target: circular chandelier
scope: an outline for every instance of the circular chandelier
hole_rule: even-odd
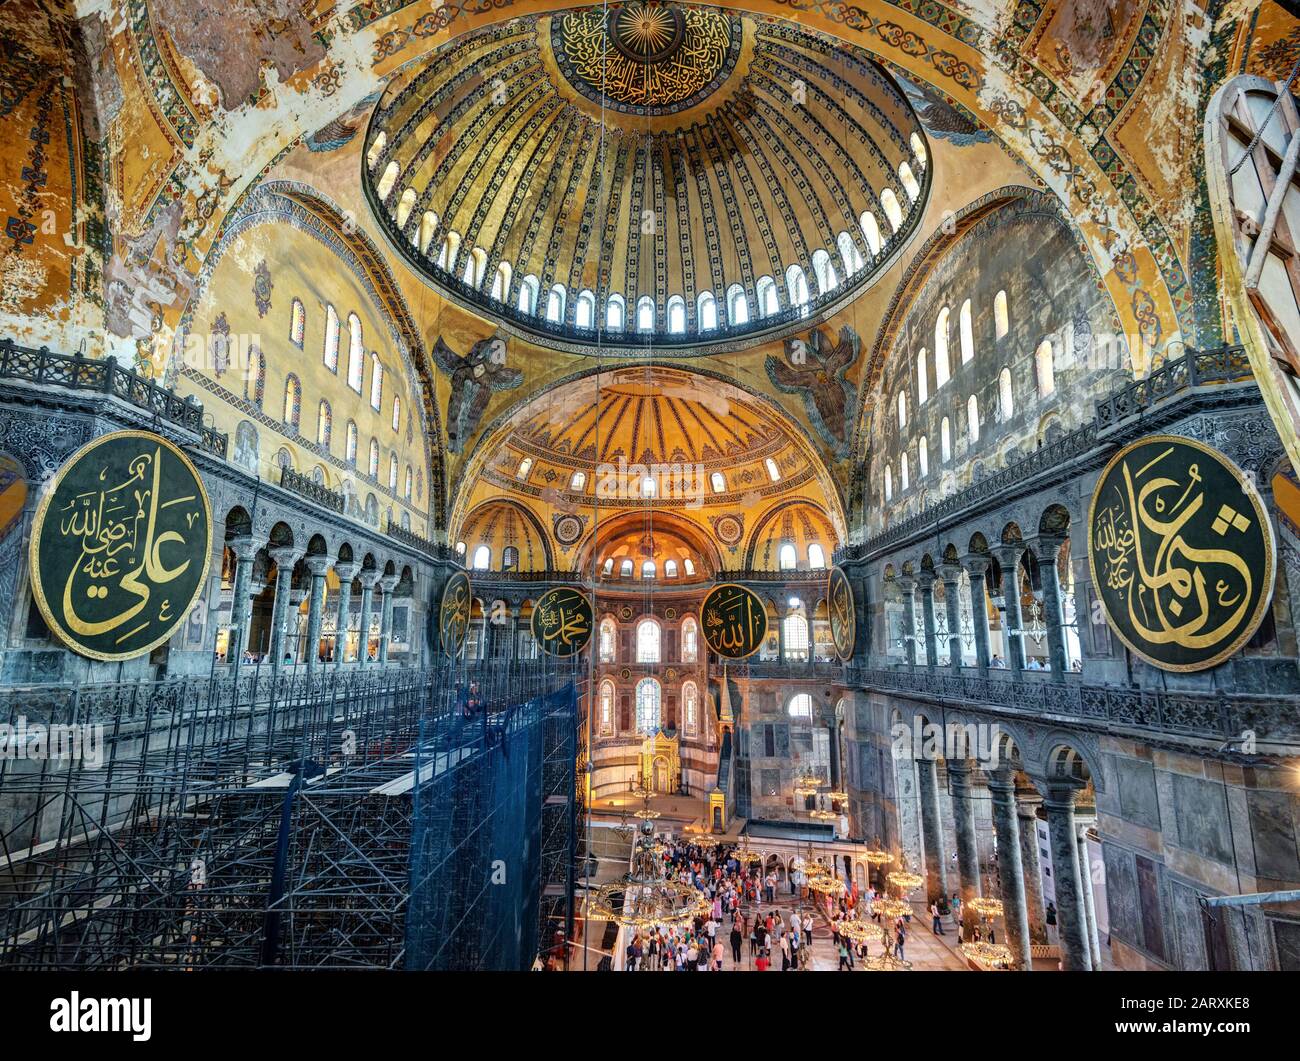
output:
[[[881,916],[893,919],[905,916],[912,913],[911,904],[901,899],[882,897],[873,901],[873,911],[878,912]]]
[[[847,803],[849,797],[847,791],[837,790],[832,790],[823,794],[832,802]]]
[[[742,866],[747,866],[754,863],[762,863],[764,859],[764,853],[748,846],[747,842],[743,841],[732,849],[730,855]]]
[[[862,856],[866,862],[872,865],[882,865],[890,863],[894,860],[894,856],[888,852],[882,849],[868,849]]]
[[[839,815],[832,810],[820,808],[817,808],[809,812],[809,816],[812,820],[823,821],[833,821],[838,820]]]
[[[890,872],[887,877],[888,882],[903,892],[910,892],[921,886],[925,882],[923,877],[905,870]]]
[[[1012,954],[1009,948],[1002,944],[983,942],[964,942],[959,946],[965,956],[979,965],[988,969],[1001,968],[1009,968],[1012,962]]]
[[[1003,915],[1003,904],[1001,900],[994,898],[978,897],[968,901],[967,905],[981,917],[991,918]]]
[[[709,912],[711,907],[703,892],[691,885],[667,878],[664,871],[662,856],[656,852],[657,842],[648,816],[642,816],[632,869],[619,880],[602,885],[588,901],[587,908],[590,915],[628,927],[642,927],[683,924]]]
[[[872,934],[879,934],[880,929],[871,923],[847,918],[833,924],[833,928],[840,936],[853,942],[859,944],[867,940]]]
[[[658,811],[648,809],[644,809],[634,812],[635,816],[645,821],[650,821],[659,818],[662,814]]]
[[[832,875],[825,873],[810,878],[807,885],[809,890],[828,897],[839,897],[846,893],[847,889],[843,881]]]

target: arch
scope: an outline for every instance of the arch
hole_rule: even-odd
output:
[[[436,233],[438,225],[438,215],[430,211],[425,211],[422,216],[417,236],[417,247],[422,255],[427,255],[430,246]]]
[[[416,202],[417,194],[414,188],[408,187],[401,194],[395,216],[397,227],[404,230]]]
[[[652,333],[655,328],[655,302],[650,296],[641,296],[638,300],[636,306],[636,313],[635,330],[640,333]]]
[[[758,310],[759,315],[763,317],[770,316],[778,312],[779,308],[775,281],[769,274],[759,277],[756,283],[756,291]]]
[[[882,208],[890,225],[891,232],[897,234],[903,226],[903,214],[893,189],[886,188],[881,193],[880,200]]]
[[[529,274],[524,277],[520,285],[517,303],[517,307],[520,312],[532,315],[538,311],[539,281],[535,275]]]
[[[362,392],[364,369],[364,347],[362,322],[357,314],[353,311],[348,318],[349,342],[348,363],[346,380],[349,387],[359,394]]]
[[[318,411],[317,434],[317,444],[328,450],[330,446],[332,434],[332,410],[328,401],[323,399],[319,402]]]
[[[807,693],[800,692],[792,695],[787,702],[786,706],[788,717],[812,720],[814,716],[814,705],[812,696]]]
[[[301,299],[294,297],[291,304],[289,340],[301,350],[304,344],[305,324],[305,309]]]
[[[879,224],[875,214],[870,211],[864,211],[860,218],[860,225],[869,250],[873,256],[879,255],[882,245]]]
[[[598,653],[599,662],[606,663],[612,663],[617,662],[617,628],[613,616],[605,616],[599,624]]]
[[[728,325],[732,327],[749,323],[749,302],[743,287],[738,282],[727,288],[727,311]]]
[[[498,265],[494,275],[490,297],[500,302],[504,302],[510,290],[512,282],[512,265],[508,262],[502,261]]]
[[[1010,420],[1014,414],[1014,397],[1011,370],[1005,365],[999,373],[999,405],[1000,417],[1003,422]]]
[[[383,383],[383,366],[376,351],[372,351],[370,356],[371,364],[371,376],[370,403],[373,410],[379,411],[382,403]]]
[[[693,616],[688,615],[682,621],[680,633],[681,641],[681,659],[683,663],[693,663],[698,662],[698,626]]]
[[[616,693],[615,683],[610,679],[606,678],[601,682],[600,689],[598,724],[601,735],[608,736],[614,734],[614,705]]]
[[[605,326],[608,330],[619,331],[624,329],[626,321],[626,304],[622,294],[613,293],[608,296],[606,303]]]
[[[959,337],[962,365],[974,360],[974,344],[971,299],[967,298],[962,304],[959,313]]]
[[[574,322],[576,327],[586,329],[591,329],[595,327],[595,315],[596,303],[594,293],[588,289],[583,289],[579,294],[576,301]]]
[[[635,662],[640,663],[660,663],[662,658],[661,645],[661,627],[659,622],[654,616],[643,616],[635,626],[634,642]]]
[[[812,253],[812,268],[818,284],[818,296],[830,294],[839,283],[830,254],[824,248],[819,248]]]
[[[286,377],[283,404],[283,422],[290,434],[297,434],[300,428],[302,388],[301,383],[296,375],[291,373]]]
[[[1052,341],[1045,337],[1036,348],[1034,357],[1036,380],[1039,398],[1046,398],[1055,392],[1054,370],[1054,349]]]
[[[509,543],[525,548],[520,569],[526,571],[553,569],[554,561],[550,538],[541,521],[528,507],[510,498],[496,496],[475,506],[459,520],[454,520],[452,540],[465,542],[471,545],[486,541],[493,545],[495,553]]]
[[[980,437],[979,406],[978,399],[975,394],[971,394],[967,400],[968,439],[972,443],[978,442]]]
[[[566,291],[564,285],[558,283],[552,286],[547,298],[545,317],[548,322],[557,324],[563,322],[565,313]]]
[[[662,726],[662,687],[654,677],[644,677],[635,685],[636,733],[645,736],[654,735]]]
[[[994,302],[995,339],[1001,339],[1006,335],[1009,329],[1009,314],[1007,291],[1003,289],[997,292]]]
[[[666,307],[667,325],[669,334],[684,334],[686,330],[686,306],[685,301],[681,295],[675,294],[669,297]]]
[[[718,327],[717,300],[711,291],[704,291],[698,296],[697,307],[697,327],[699,331],[712,331]]]
[[[806,309],[811,301],[810,290],[806,274],[800,265],[795,264],[788,267],[786,271],[786,282],[790,306]]]
[[[934,334],[934,343],[936,370],[937,388],[942,387],[951,376],[951,361],[949,351],[949,326],[950,312],[949,307],[945,305],[941,309],[936,319]]]

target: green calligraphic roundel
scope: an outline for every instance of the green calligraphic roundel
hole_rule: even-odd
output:
[[[540,599],[532,612],[531,627],[533,636],[540,648],[550,656],[569,657],[582,651],[590,641],[594,622],[594,614],[590,599],[584,594],[569,587],[558,587],[547,591]]]
[[[830,630],[837,657],[846,662],[852,658],[856,639],[856,615],[853,590],[846,573],[840,567],[833,567],[828,578],[828,605]]]
[[[202,593],[211,556],[212,526],[210,501],[197,471],[186,455],[169,441],[151,432],[125,431],[102,435],[77,451],[58,472],[38,506],[30,544],[33,595],[48,626],[77,653],[97,660],[123,660],[143,655],[172,637]]]
[[[718,584],[707,594],[701,609],[701,624],[704,638],[709,647],[720,656],[734,660],[746,659],[760,648],[766,635],[768,626],[766,606],[761,598],[745,587],[737,584]]]
[[[446,656],[453,660],[459,657],[466,643],[471,614],[472,600],[470,579],[465,572],[456,572],[448,580],[444,587],[439,613],[439,641]]]
[[[1256,488],[1224,454],[1195,440],[1158,434],[1130,444],[1114,456],[1101,475],[1093,496],[1088,519],[1088,555],[1094,587],[1109,625],[1132,651],[1160,669],[1186,672],[1209,668],[1228,658],[1255,634],[1271,598],[1275,574],[1275,548],[1272,526]]]

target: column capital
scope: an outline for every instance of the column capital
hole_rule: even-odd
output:
[[[934,582],[936,581],[936,573],[932,570],[923,569],[915,576],[919,586],[924,591],[932,591]]]
[[[1075,795],[1083,786],[1083,782],[1055,781],[1045,783],[1043,795],[1043,806],[1048,812],[1064,810],[1068,808],[1072,815],[1075,808]]]
[[[324,578],[330,566],[330,561],[328,557],[324,556],[308,556],[304,561],[310,572],[314,578]]]
[[[903,593],[911,593],[917,588],[918,580],[916,576],[904,574],[896,578],[896,583]]]
[[[959,563],[944,563],[936,570],[946,586],[956,586],[959,582],[962,569]]]
[[[961,557],[961,565],[972,579],[984,576],[991,565],[992,557],[988,554],[972,553]]]
[[[341,583],[342,582],[350,583],[356,575],[360,569],[360,564],[355,561],[339,561],[334,564],[334,570]]]
[[[1061,547],[1067,539],[1067,535],[1055,534],[1041,534],[1025,541],[1024,545],[1032,552],[1035,558],[1040,563],[1055,563]]]
[[[268,551],[270,556],[279,569],[291,570],[301,554],[296,546],[286,545],[272,547]]]
[[[389,575],[382,575],[379,579],[379,584],[385,593],[390,593],[393,591],[400,580],[400,576],[394,574]]]
[[[251,562],[257,551],[265,545],[265,541],[256,538],[251,535],[238,535],[227,540],[226,545],[230,547],[239,563]]]
[[[1028,547],[1022,539],[1008,542],[1000,542],[992,545],[990,550],[992,555],[997,558],[1004,572],[1009,568],[1017,568],[1021,557]]]
[[[993,770],[985,770],[985,776],[987,785],[990,791],[1003,795],[1012,795],[1016,792],[1014,769],[1007,765],[1001,765]]]
[[[363,589],[373,590],[381,577],[381,572],[374,569],[362,569],[357,576],[361,583]]]

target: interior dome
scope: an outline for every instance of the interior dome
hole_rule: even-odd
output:
[[[363,184],[377,216],[394,245],[447,296],[508,328],[560,347],[695,352],[824,315],[848,302],[901,244],[921,214],[930,183],[922,129],[900,89],[867,55],[800,26],[702,7],[638,2],[520,18],[461,36],[390,84],[369,125]]]

